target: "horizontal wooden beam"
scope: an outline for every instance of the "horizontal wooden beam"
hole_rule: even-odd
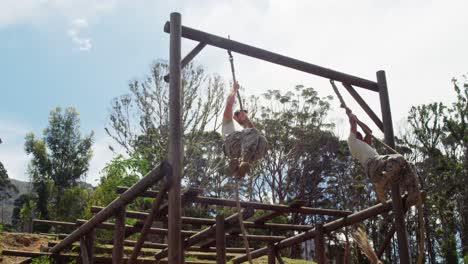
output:
[[[102,222],[104,223],[100,223],[95,226],[97,228],[109,230],[114,230],[116,224],[108,222]],[[167,235],[168,231],[167,229],[151,227],[148,232],[151,234],[166,235]],[[125,225],[125,230],[127,230],[131,232],[135,230],[138,232],[140,231],[140,228],[129,225]],[[181,233],[184,236],[189,236],[193,235],[197,233],[197,231],[194,231],[182,230]],[[77,221],[78,226],[79,225],[83,225],[87,223],[87,220],[79,219]]]
[[[302,61],[255,47],[225,38],[221,37],[198,30],[188,27],[182,26],[182,37],[217,47],[223,49],[232,51],[241,54],[283,66],[319,76],[333,80],[344,82],[374,91],[378,91],[377,82],[372,81],[354,76],[326,68]],[[169,34],[170,31],[170,25],[168,21],[164,27],[164,31]]]
[[[285,213],[277,212],[269,212],[253,220],[256,224],[262,224],[276,217],[284,214]],[[288,204],[288,206],[295,208],[302,207],[306,205],[308,203],[304,200],[295,200]]]
[[[215,224],[185,239],[184,244],[183,242],[183,247],[186,248],[190,247],[211,237],[215,237],[216,228],[216,224]],[[225,226],[232,226],[238,223],[239,218],[238,213],[236,213],[225,219]],[[251,208],[246,208],[241,212],[244,219],[249,218],[254,215],[254,210]],[[168,251],[167,248],[154,255],[156,259],[161,259],[167,257]]]
[[[244,221],[245,228],[260,229],[266,229],[287,230],[306,231],[313,227],[309,225],[280,224],[274,223],[257,223],[258,220],[254,220],[254,222],[250,221]],[[202,218],[188,217],[181,217],[183,224],[200,225],[212,225],[216,223],[215,219]],[[148,213],[139,212],[133,211],[126,211],[126,218],[145,219],[148,215]],[[103,209],[103,207],[95,206],[91,206],[91,212],[96,213]],[[157,217],[156,220],[161,221],[168,221],[167,217]]]
[[[349,215],[353,213],[352,211],[329,209],[315,208],[300,206],[302,207],[291,207],[287,205],[273,204],[265,204],[258,202],[253,202],[241,201],[241,207],[246,208],[252,208],[258,210],[264,210],[275,211],[283,213],[291,213],[314,214],[320,215],[341,216],[345,216]],[[191,202],[198,203],[213,205],[217,205],[231,207],[236,207],[236,202],[235,200],[216,198],[200,196],[191,197]],[[141,194],[142,197],[155,197],[157,194],[157,192],[151,191],[146,191]],[[124,187],[120,187],[116,190],[120,191],[124,191],[127,189]]]
[[[326,234],[339,229],[343,227],[352,225],[363,221],[367,219],[383,213],[388,212],[392,209],[392,201],[388,200],[385,204],[380,203],[378,204],[347,216],[327,223],[323,225],[323,230],[325,234]],[[313,238],[318,234],[315,228],[308,231],[304,232],[292,237],[287,238],[275,244],[275,248],[279,249],[291,246]],[[268,252],[268,247],[265,247],[258,249],[251,252],[251,258],[257,258],[266,255]],[[235,258],[232,260],[234,264],[241,263],[247,260],[247,256],[243,255]],[[403,196],[403,204],[406,200],[406,196]]]
[[[9,249],[2,249],[2,256],[26,257],[33,258],[45,256],[53,256],[53,253],[47,252],[37,252],[25,251]],[[112,263],[112,257],[96,256],[94,258],[94,263],[97,264]],[[60,254],[59,257],[66,260],[69,259],[81,259],[78,254]],[[214,264],[217,262],[212,262],[204,260],[205,261],[196,261],[186,260],[185,263],[188,264]],[[155,262],[154,258],[149,259],[145,259],[141,258],[142,259],[138,259],[137,263],[142,264],[154,264]],[[166,260],[160,260],[159,264],[166,264],[169,262]],[[128,259],[129,258],[124,258],[124,264]]]
[[[156,167],[131,187],[124,193],[114,200],[103,210],[94,216],[85,224],[71,233],[68,237],[63,240],[51,249],[51,253],[57,253],[69,246],[74,242],[80,239],[80,237],[90,232],[97,224],[106,220],[114,214],[117,209],[121,208],[134,200],[141,193],[164,178],[164,177],[171,169],[169,163],[163,162],[160,166]]]
[[[143,247],[145,249],[163,249],[167,248],[167,244],[148,242],[144,242]],[[187,251],[196,252],[217,252],[217,249],[214,247],[204,248],[197,246],[193,246],[188,248],[187,247]],[[246,252],[245,248],[235,248],[230,247],[226,248],[226,253],[246,254],[244,253]],[[136,241],[130,240],[124,240],[124,245],[128,247],[133,247],[136,245]],[[59,241],[49,241],[48,243],[49,247],[52,247],[59,243]],[[78,244],[72,244],[78,246],[80,245]],[[102,245],[107,245],[111,246],[108,244],[104,244]],[[252,247],[251,250],[255,250]]]

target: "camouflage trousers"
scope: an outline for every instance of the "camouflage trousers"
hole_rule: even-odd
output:
[[[268,143],[266,139],[257,129],[253,128],[248,128],[241,131],[236,131],[228,135],[225,140],[224,147],[224,152],[226,156],[230,159],[230,163],[237,163],[237,165],[242,162],[252,163],[262,158],[265,154],[267,149]]]
[[[407,204],[414,204],[419,197],[418,180],[416,171],[413,165],[407,162],[404,157],[398,154],[391,154],[387,155],[380,155],[367,161],[364,167],[365,167],[366,173],[374,185],[378,200],[383,203],[387,200],[386,191],[390,189],[393,183],[399,183],[402,192],[407,191],[408,195]]]

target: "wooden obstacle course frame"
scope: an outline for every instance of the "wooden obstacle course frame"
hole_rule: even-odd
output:
[[[395,148],[391,113],[385,71],[376,72],[377,81],[372,81],[319,66],[191,28],[182,26],[181,15],[177,13],[171,13],[169,22],[165,24],[164,31],[170,34],[169,69],[169,131],[171,136],[169,140],[168,160],[150,172],[133,186],[125,190],[119,197],[103,208],[95,209],[96,215],[84,222],[62,240],[50,248],[49,252],[40,254],[60,257],[61,252],[82,238],[89,236],[88,240],[84,239],[81,243],[88,248],[80,253],[90,260],[94,258],[89,249],[93,242],[92,234],[96,228],[107,227],[105,221],[117,213],[121,224],[126,216],[141,219],[147,219],[141,241],[134,241],[133,245],[141,244],[141,248],[152,245],[144,241],[145,233],[154,230],[168,237],[168,244],[157,245],[162,249],[157,258],[167,254],[167,262],[173,264],[191,263],[184,260],[184,250],[197,248],[195,244],[214,237],[219,239],[216,244],[222,248],[222,229],[224,229],[224,240],[239,239],[239,235],[225,234],[237,223],[229,221],[234,215],[225,218],[223,228],[219,223],[221,216],[211,219],[183,217],[181,208],[184,200],[181,190],[181,183],[183,160],[181,82],[181,69],[191,61],[204,48],[209,45],[319,76],[341,82],[352,96],[384,133],[386,145]],[[393,210],[395,215],[395,228],[397,232],[399,257],[402,264],[409,264],[409,250],[404,217],[403,203],[398,185],[392,185],[392,199],[385,204],[379,204],[358,212],[305,207],[304,204],[294,205],[270,205],[253,202],[241,202],[241,207],[248,208],[244,213],[254,209],[269,211],[254,221],[245,221],[247,228],[274,229],[280,225],[266,222],[277,216],[290,213],[329,215],[339,218],[326,223],[316,223],[316,228],[309,226],[285,225],[281,228],[304,232],[287,238],[271,236],[249,236],[249,238],[269,242],[267,247],[253,250],[252,257],[269,255],[269,263],[282,262],[278,250],[313,238],[319,235],[318,246],[322,250],[323,235],[327,234],[340,228],[354,224],[388,211]],[[159,192],[168,193],[168,202],[159,206],[156,215],[125,211],[125,206],[139,196],[148,196],[155,198],[157,193],[147,190],[164,178],[169,185],[166,189],[162,188]],[[352,86],[359,87],[379,93],[382,121],[366,104]],[[115,223],[115,249],[132,243],[126,242],[125,237],[138,231],[139,225],[131,227]],[[236,201],[230,200],[194,195],[187,199],[194,203],[233,207]],[[183,37],[198,42],[197,46],[181,61],[181,41]],[[209,227],[195,234],[185,232],[189,237],[182,240],[183,231],[181,226],[185,223],[205,225]],[[154,229],[149,226],[155,220],[167,220],[168,229]],[[240,263],[245,259],[245,255],[233,259],[233,263]],[[324,252],[320,252],[319,264],[325,263]],[[225,258],[219,257],[218,263],[225,264]],[[117,259],[126,259],[116,251]],[[4,250],[4,253],[21,254],[21,253]],[[209,250],[213,248],[197,247],[201,250]],[[230,251],[226,247],[226,253]],[[94,256],[95,261],[99,258]]]

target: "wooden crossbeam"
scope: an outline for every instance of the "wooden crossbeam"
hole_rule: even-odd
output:
[[[215,224],[185,239],[182,247],[187,248],[205,240],[211,237],[215,237],[216,228],[216,224]],[[236,213],[225,219],[225,226],[232,226],[238,223],[238,214]],[[254,210],[250,208],[243,210],[242,215],[243,213],[243,218],[249,218],[254,214]],[[161,259],[167,257],[168,249],[166,248],[160,252],[155,255],[155,259]]]
[[[244,221],[245,228],[266,229],[286,230],[307,231],[314,226],[308,225],[281,224],[273,223],[262,223],[261,221],[257,223],[258,219],[252,221]],[[181,217],[183,224],[200,225],[212,225],[216,223],[215,219],[202,218],[188,217]],[[148,215],[148,213],[132,211],[126,211],[126,218],[145,219]],[[101,211],[103,207],[93,206],[90,211],[94,213]],[[156,221],[157,220],[164,222],[168,220],[164,215],[163,217],[156,217]]]
[[[285,214],[281,212],[270,212],[261,216],[254,220],[252,221],[255,222],[257,224],[263,224],[268,221],[276,217]],[[306,205],[307,203],[307,201],[303,200],[295,200],[288,204],[288,205],[293,208],[298,208]]]
[[[352,225],[356,223],[361,222],[367,219],[389,211],[393,208],[392,204],[392,200],[388,200],[385,204],[380,203],[378,204],[355,213],[346,217],[334,220],[323,225],[323,232],[326,234],[346,226]],[[318,234],[317,230],[315,228],[308,231],[299,234],[292,237],[287,238],[275,244],[275,248],[279,249],[291,246],[313,238]],[[264,247],[251,252],[251,258],[257,258],[264,255],[268,253],[268,247]],[[247,256],[243,255],[235,258],[232,260],[234,264],[241,263],[247,260]],[[402,197],[403,203],[405,203],[406,199],[406,195]]]
[[[341,216],[345,216],[349,215],[353,213],[352,211],[331,209],[315,208],[307,207],[303,206],[295,208],[287,205],[271,204],[264,204],[259,202],[255,202],[241,201],[241,207],[246,208],[252,208],[256,210],[264,210],[275,211],[283,213],[292,213],[313,214],[320,215]],[[229,207],[236,207],[236,202],[235,200],[216,198],[200,196],[196,196],[191,200],[195,203],[198,203],[212,205],[217,205]],[[141,192],[140,196],[145,197],[154,197],[158,192],[151,191]],[[118,192],[127,190],[125,187],[118,187],[117,190]]]

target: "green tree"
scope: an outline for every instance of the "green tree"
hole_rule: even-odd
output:
[[[464,256],[465,263],[468,263],[468,188],[465,187],[468,186],[468,80],[466,76],[463,76],[461,80],[454,79],[452,80],[456,94],[456,100],[448,110],[449,114],[444,118],[445,130],[447,134],[447,138],[445,142],[448,156],[455,160],[453,164],[459,166],[456,166],[458,173],[456,173],[458,182],[458,194],[456,198],[458,211],[460,216],[460,229],[462,248],[462,256]]]
[[[169,100],[169,85],[162,79],[168,71],[168,64],[163,62],[156,62],[151,68],[151,74],[141,81],[135,80],[129,84],[130,93],[114,99],[111,106],[111,112],[109,118],[109,125],[106,129],[107,133],[114,139],[116,143],[123,147],[130,156],[137,155],[143,159],[148,160],[151,166],[155,166],[166,158],[167,154],[169,136],[168,132],[169,120],[168,114]],[[198,155],[200,147],[206,136],[205,131],[214,131],[220,123],[219,117],[224,103],[224,84],[219,76],[207,76],[202,67],[196,67],[191,64],[184,68],[182,76],[183,96],[183,107],[182,118],[185,144],[186,148],[186,171],[185,175],[190,183],[198,176],[190,173],[197,171],[198,164],[193,163],[192,155]]]
[[[18,189],[11,182],[8,176],[7,170],[5,168],[2,162],[0,162],[0,202],[4,200],[5,199],[11,198],[11,192],[17,193]]]
[[[34,189],[37,194],[37,209],[41,217],[46,219],[50,217],[49,210],[51,208],[54,218],[61,218],[65,217],[69,214],[72,207],[61,202],[67,189],[76,186],[79,180],[83,178],[88,169],[90,159],[92,155],[91,147],[93,140],[93,132],[86,136],[82,136],[79,123],[80,121],[78,112],[72,107],[64,109],[58,107],[50,112],[48,127],[44,130],[42,139],[37,139],[32,131],[26,135],[25,150],[27,154],[31,155],[31,161],[28,168],[28,172],[32,179]]]

